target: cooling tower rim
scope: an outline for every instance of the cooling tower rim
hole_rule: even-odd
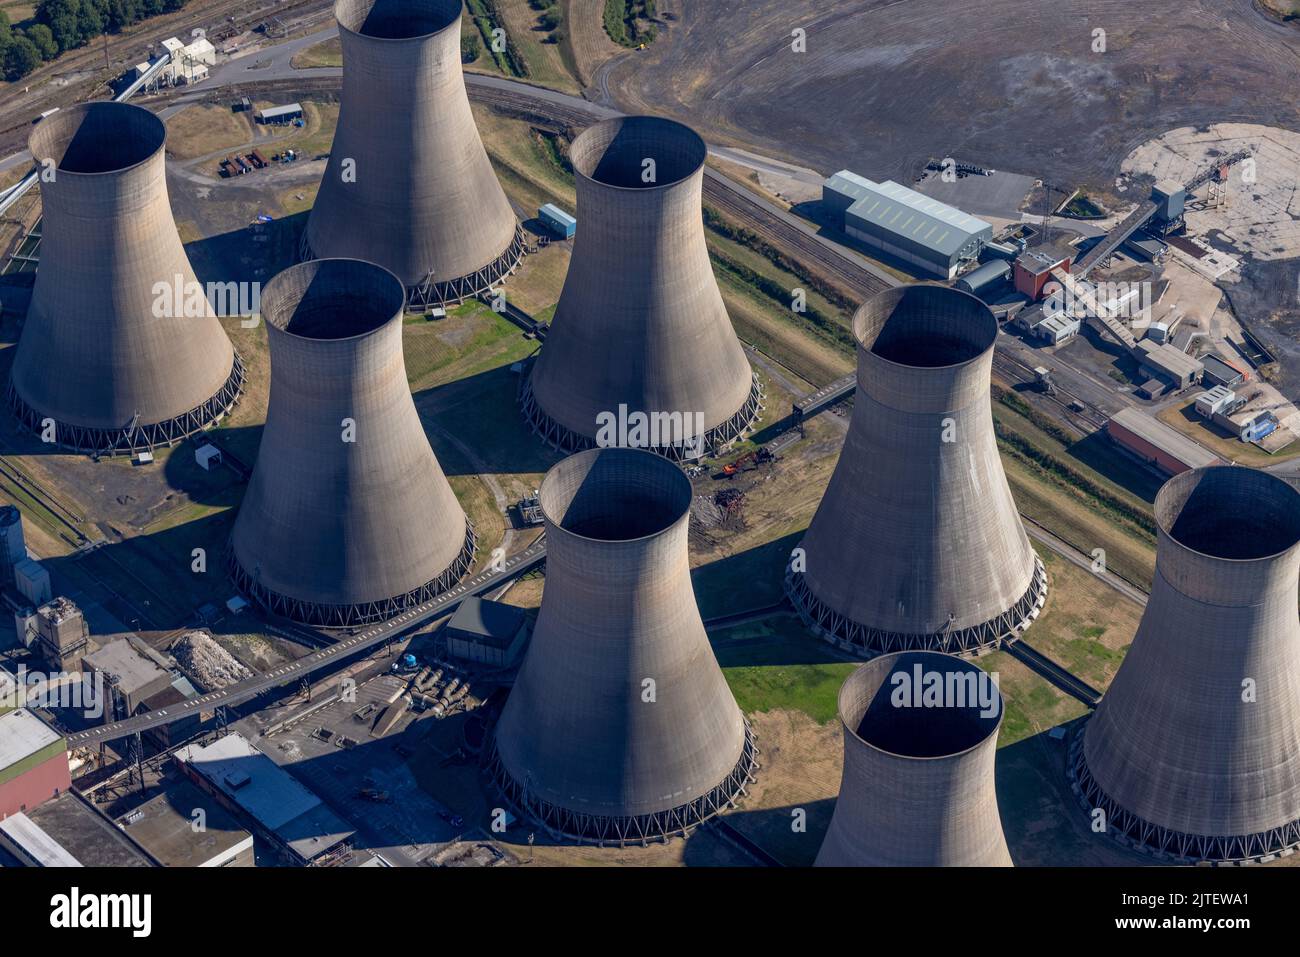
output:
[[[852,324],[853,335],[859,350],[872,356],[872,360],[902,370],[924,373],[965,368],[983,361],[995,348],[998,330],[997,319],[982,300],[970,293],[935,282],[915,282],[890,288],[875,294],[860,305],[854,314]],[[892,360],[874,352],[872,347],[885,322],[906,296],[919,289],[936,290],[943,296],[956,300],[960,299],[980,316],[987,318],[986,328],[980,331],[986,334],[987,343],[982,345],[977,353],[961,361],[945,365],[919,365]]]
[[[570,158],[576,178],[597,188],[623,194],[642,194],[651,195],[665,191],[685,182],[700,173],[707,161],[708,147],[702,136],[690,126],[672,119],[648,114],[630,114],[606,118],[587,126],[574,138],[570,146]],[[598,179],[580,167],[578,161],[573,160],[587,140],[594,139],[609,130],[625,127],[633,124],[654,125],[683,137],[698,155],[698,160],[692,162],[691,167],[687,172],[667,182],[659,182],[651,186],[621,186]]]
[[[634,544],[659,538],[687,519],[693,497],[693,490],[689,479],[673,461],[646,449],[623,447],[596,447],[569,455],[551,467],[543,478],[538,490],[538,498],[542,513],[546,521],[548,535],[563,535],[576,540],[604,545]],[[611,538],[585,535],[564,527],[562,518],[555,515],[550,503],[554,495],[554,485],[567,473],[601,457],[627,458],[642,462],[645,469],[661,471],[665,475],[673,474],[668,481],[678,487],[669,493],[676,499],[684,496],[684,504],[673,509],[673,518],[654,530],[645,534],[623,538]],[[574,496],[570,496],[566,505],[572,503]]]
[[[399,278],[389,270],[370,261],[345,257],[330,257],[297,263],[287,267],[267,282],[261,293],[261,317],[269,329],[274,328],[276,333],[300,342],[319,343],[332,342],[339,343],[356,342],[375,335],[394,322],[401,322],[406,303],[406,288]],[[347,336],[329,336],[307,335],[289,330],[285,324],[290,317],[272,314],[274,295],[281,294],[278,287],[292,282],[299,276],[309,273],[313,275],[340,267],[330,264],[345,264],[349,267],[362,267],[361,272],[371,272],[376,284],[390,285],[387,293],[396,295],[396,301],[392,305],[382,302],[374,306],[375,318],[363,331]],[[284,292],[286,298],[293,296],[293,292]]]
[[[851,722],[845,718],[849,710],[845,700],[855,680],[864,675],[874,676],[876,671],[891,672],[895,659],[920,656],[932,662],[942,663],[943,668],[953,668],[987,677],[987,673],[968,660],[947,653],[924,650],[905,650],[876,656],[864,662],[845,679],[837,697],[837,714],[845,733],[869,750],[895,760],[910,762],[950,761],[969,754],[986,745],[990,738],[997,738],[1005,711],[1005,700],[997,686],[998,715],[991,728],[970,746],[941,755],[915,755],[896,752],[880,746],[861,736],[857,727],[863,715]],[[884,687],[883,678],[876,693]]]
[[[344,8],[364,8],[359,19],[363,22],[365,15],[376,6],[376,0],[335,0],[332,12],[340,31],[369,42],[398,44],[424,41],[432,37],[445,33],[453,27],[458,27],[463,13],[463,3],[459,0],[433,0],[447,7],[455,6],[456,10],[454,16],[441,26],[431,31],[400,37],[382,37],[364,33],[355,27],[360,26],[359,20]]]
[[[1169,541],[1183,551],[1220,563],[1242,567],[1255,563],[1270,563],[1295,550],[1300,543],[1300,533],[1292,535],[1289,544],[1267,554],[1238,558],[1220,556],[1194,547],[1181,540],[1174,532],[1175,519],[1182,514],[1181,506],[1186,504],[1186,500],[1177,503],[1170,500],[1186,491],[1185,486],[1198,484],[1208,473],[1232,471],[1235,475],[1250,476],[1244,480],[1261,483],[1280,498],[1293,498],[1300,509],[1300,490],[1274,474],[1257,469],[1230,464],[1189,469],[1169,479],[1159,490],[1154,501],[1154,517],[1158,528]]]
[[[37,125],[28,138],[29,152],[36,163],[41,164],[46,160],[55,159],[52,150],[39,144],[60,136],[72,121],[79,122],[93,112],[114,112],[124,117],[133,114],[141,118],[155,140],[149,144],[148,152],[138,160],[112,169],[88,171],[65,169],[62,165],[62,155],[56,160],[54,168],[59,176],[85,178],[116,176],[147,164],[166,147],[166,126],[158,116],[146,108],[133,104],[111,100],[84,102],[65,107],[44,119]]]

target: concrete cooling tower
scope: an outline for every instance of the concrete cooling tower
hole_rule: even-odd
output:
[[[397,275],[407,288],[411,307],[461,301],[491,288],[515,269],[523,253],[523,232],[493,170],[475,125],[465,89],[460,52],[462,0],[338,0],[334,8],[342,46],[343,71],[341,109],[328,163],[304,236],[304,257],[356,257],[375,262]]]
[[[812,630],[848,650],[866,654],[915,649],[962,653],[1016,639],[1037,616],[1045,601],[1047,577],[1025,534],[998,456],[990,403],[990,377],[997,322],[987,307],[973,296],[937,285],[917,284],[884,291],[857,310],[853,328],[859,346],[856,400],[844,449],[821,504],[787,571],[787,592]]]
[[[816,861],[817,866],[909,866],[913,867],[1008,866],[1012,864],[1000,820],[994,777],[998,732],[1002,717],[1002,700],[994,679],[969,662],[946,654],[913,651],[880,656],[856,669],[843,684],[839,697],[839,714],[843,725],[844,765],[840,791],[831,822]]]
[[[1186,471],[1167,482],[1154,502],[1158,533],[1155,581],[1141,623],[1121,667],[1081,737],[1074,740],[1071,766],[1075,787],[1089,813],[1103,812],[1107,833],[1130,846],[1184,862],[1266,860],[1300,846],[1300,617],[1297,612],[1300,565],[1300,491],[1268,473],[1231,466]]]
[[[241,392],[245,370],[200,287],[184,251],[170,209],[165,178],[165,125],[148,110],[120,103],[96,102],[66,107],[39,123],[29,140],[31,153],[40,168],[43,227],[39,265],[29,311],[13,363],[8,399],[22,425],[64,447],[91,453],[131,452],[172,443],[212,425],[233,407]]]
[[[285,269],[267,284],[262,297],[262,315],[267,325],[271,364],[269,408],[256,463],[231,536],[230,568],[238,588],[272,613],[315,625],[339,628],[387,619],[424,602],[455,584],[472,565],[475,535],[425,437],[408,385],[402,351],[403,288],[394,275],[372,264],[353,260],[319,260]]]
[[[677,465],[650,452],[628,449],[593,449],[571,456],[550,469],[539,491],[548,550],[544,595],[529,649],[496,729],[491,773],[509,800],[555,834],[597,843],[644,843],[684,833],[738,801],[757,766],[754,739],[714,657],[695,600],[690,576],[687,541],[691,486]]]
[[[575,138],[570,152],[576,180],[578,227],[571,263],[551,327],[521,395],[525,416],[547,443],[565,452],[613,443],[649,447],[677,459],[729,443],[749,429],[760,409],[761,393],[727,315],[706,250],[701,201],[706,145],[695,132],[677,122],[651,117],[623,117],[597,123]],[[652,420],[644,437],[612,442],[599,438],[602,416],[619,415],[621,407],[629,418],[638,414]]]

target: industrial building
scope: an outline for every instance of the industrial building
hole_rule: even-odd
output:
[[[6,584],[14,584],[15,565],[28,559],[23,530],[21,511],[14,505],[5,505],[0,508],[0,574]]]
[[[528,638],[527,617],[524,609],[503,603],[471,596],[463,600],[444,628],[444,635],[450,655],[455,658],[497,668],[511,667],[517,663]]]
[[[295,102],[288,104],[265,108],[255,112],[255,121],[260,124],[281,125],[286,124],[303,117],[303,109],[300,103]]]
[[[1241,466],[1189,470],[1168,481],[1156,497],[1157,557],[1152,590],[1135,637],[1104,698],[1073,745],[1070,766],[1076,790],[1088,812],[1104,811],[1108,834],[1130,845],[1183,863],[1271,860],[1300,846],[1300,636],[1300,491],[1278,477]]]
[[[1013,269],[1013,282],[1017,291],[1026,296],[1033,302],[1039,301],[1045,294],[1047,285],[1055,280],[1051,274],[1057,270],[1070,271],[1075,251],[1069,247],[1060,245],[1050,245],[1027,249],[1016,258]]]
[[[160,74],[173,84],[192,84],[207,79],[210,67],[216,64],[216,51],[212,43],[200,34],[187,45],[175,37],[162,40],[162,46],[170,55],[169,61]]]
[[[82,656],[89,646],[89,629],[82,611],[68,598],[60,596],[37,608],[35,615],[36,634],[32,647],[51,669],[62,671],[72,671],[79,669]]]
[[[150,867],[158,865],[147,851],[74,789],[69,788],[37,807],[0,820],[0,848],[15,856],[25,867],[76,867],[99,868]]]
[[[1120,446],[1143,461],[1158,468],[1169,475],[1176,475],[1188,470],[1223,464],[1221,459],[1186,436],[1138,409],[1128,408],[1121,410],[1109,419],[1106,425],[1107,435]]]
[[[1001,259],[993,259],[968,272],[956,281],[955,288],[976,296],[987,302],[986,294],[993,291],[1001,292],[1007,285],[1012,273],[1011,264]]]
[[[0,819],[32,809],[66,791],[71,785],[66,739],[25,707],[0,712]],[[1,672],[2,676],[13,682],[13,677]]]
[[[885,253],[927,274],[951,280],[965,262],[977,259],[983,245],[992,240],[993,228],[986,222],[892,181],[876,183],[848,170],[842,170],[827,179],[823,186],[823,207],[833,226],[874,250]]]
[[[761,410],[761,391],[728,316],[711,267],[702,218],[702,184],[707,145],[692,129],[667,119],[631,115],[597,123],[576,136],[569,151],[576,178],[578,214],[582,221],[553,321],[520,395],[524,414],[543,441],[565,452],[601,444],[646,446],[675,459],[692,458],[727,445],[746,433]],[[643,442],[631,433],[605,443],[599,438],[603,419],[619,410],[651,423]],[[643,163],[654,162],[655,179],[645,181]]]
[[[861,307],[853,319],[858,348],[857,392],[845,446],[827,489],[786,577],[786,590],[808,627],[847,650],[866,655],[914,649],[967,653],[1013,641],[1035,620],[1045,602],[1047,582],[1044,568],[1029,543],[1004,474],[994,433],[990,395],[992,359],[998,324],[987,306],[969,294],[934,284],[916,284],[883,291]]]
[[[24,556],[12,565],[12,572],[14,585],[20,595],[33,606],[40,606],[52,600],[52,585],[48,571],[40,562]]]
[[[457,303],[493,288],[515,270],[524,252],[523,230],[497,179],[478,134],[465,89],[461,58],[461,0],[337,0],[334,7],[342,48],[343,71],[340,113],[328,164],[306,228],[303,251],[306,257],[354,257],[369,260],[393,272],[407,288],[412,309]]]
[[[255,866],[253,834],[241,827],[215,799],[183,779],[165,782],[163,791],[119,818],[117,823],[135,842],[144,848],[164,867],[191,867],[206,868]],[[201,814],[202,829],[195,828],[196,814]]]
[[[391,272],[367,262],[338,259],[301,263],[278,274],[263,288],[261,313],[269,336],[271,396],[256,463],[231,534],[230,569],[239,590],[273,613],[317,625],[343,627],[391,618],[453,586],[471,566],[475,544],[473,529],[429,445],[408,386],[402,347],[403,286]]]
[[[540,490],[547,545],[547,582],[531,643],[497,725],[491,766],[494,780],[512,803],[555,834],[603,844],[644,843],[683,834],[734,804],[744,793],[756,766],[755,739],[714,657],[694,596],[688,558],[688,534],[692,486],[678,465],[643,449],[591,449],[562,460],[547,473]]]
[[[318,864],[337,857],[354,834],[353,830],[311,792],[238,733],[231,732],[208,744],[187,745],[175,753],[176,764],[202,791],[213,797],[253,828],[255,835],[265,840],[291,863],[303,866]]]
[[[1220,357],[1213,354],[1207,354],[1199,360],[1202,366],[1202,381],[1211,386],[1237,387],[1251,380],[1250,370],[1240,364]]]
[[[1162,384],[1144,384],[1138,389],[1153,398],[1170,388],[1179,391],[1199,382],[1204,369],[1203,363],[1169,343],[1154,343],[1148,340],[1141,340],[1137,345],[1135,356],[1143,373]]]
[[[170,688],[175,678],[159,659],[151,654],[147,646],[139,647],[127,638],[121,638],[106,644],[97,650],[84,655],[81,666],[88,672],[101,674],[111,697],[112,708],[106,708],[105,722],[132,716],[142,709],[145,702]]]
[[[935,652],[906,652],[879,656],[855,670],[840,689],[838,709],[844,740],[844,767],[834,814],[815,863],[821,867],[984,867],[1012,865],[999,814],[994,776],[998,734],[1004,710],[995,680],[971,662]],[[921,705],[922,683],[933,679],[944,692],[943,707]],[[957,691],[950,701],[947,691]]]
[[[148,110],[118,102],[90,102],[64,108],[37,125],[28,142],[33,158],[57,174],[41,177],[42,233],[39,268],[12,368],[9,400],[23,426],[63,447],[93,453],[134,452],[173,442],[213,425],[236,403],[242,388],[244,368],[205,297],[190,295],[200,287],[177,234],[166,190],[164,123]],[[159,283],[169,292],[160,310]]]
[[[1245,399],[1235,393],[1232,389],[1225,385],[1217,385],[1196,398],[1194,408],[1198,415],[1207,420],[1213,420],[1216,416],[1229,414],[1245,404]]]

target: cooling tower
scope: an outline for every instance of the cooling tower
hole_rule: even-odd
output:
[[[706,249],[701,202],[706,144],[692,129],[666,119],[624,116],[595,124],[574,139],[570,153],[576,179],[578,227],[571,263],[550,330],[521,395],[525,415],[545,441],[563,452],[611,444],[647,446],[677,459],[730,442],[747,430],[760,410],[760,391],[727,315]],[[601,416],[618,415],[621,406],[629,416],[658,417],[645,436],[615,443],[597,439]]]
[[[809,627],[847,650],[868,654],[916,649],[963,653],[1013,640],[1036,618],[1045,600],[1046,573],[1026,538],[999,459],[990,404],[990,374],[997,323],[987,307],[971,295],[937,285],[916,284],[883,292],[857,310],[853,328],[859,347],[855,405],[843,451],[823,499],[787,573],[787,592]]]
[[[914,651],[879,656],[855,670],[843,684],[838,700],[844,740],[844,769],[835,812],[816,861],[817,866],[1011,866],[1011,861],[1000,821],[994,776],[998,732],[1002,716],[1002,700],[993,678],[971,663],[942,653]]]
[[[361,257],[391,270],[405,284],[412,307],[465,300],[492,287],[515,269],[523,253],[523,232],[493,170],[476,128],[464,85],[460,53],[462,0],[337,0],[334,9],[342,45],[343,75],[340,113],[328,164],[304,236],[305,257]]]
[[[1081,738],[1076,735],[1071,766],[1076,787],[1089,812],[1103,811],[1107,832],[1130,846],[1182,860],[1223,862],[1265,859],[1300,845],[1300,618],[1297,613],[1300,566],[1300,492],[1274,475],[1231,465],[1183,472],[1165,484],[1154,502],[1158,531],[1156,573],[1148,604],[1125,659]]]
[[[630,449],[593,449],[571,456],[550,469],[539,491],[548,550],[544,596],[529,649],[496,729],[492,776],[515,806],[537,819],[552,833],[600,843],[642,843],[681,834],[736,802],[756,769],[754,740],[714,658],[695,600],[689,571],[687,538],[692,486],[675,464],[649,452]]]
[[[271,371],[268,415],[254,470],[231,535],[230,567],[238,588],[271,612],[314,625],[341,627],[387,619],[428,600],[454,584],[471,567],[475,535],[425,437],[408,385],[402,351],[403,288],[393,275],[373,264],[352,260],[319,260],[286,269],[265,286],[261,308],[268,332]]]
[[[67,107],[41,121],[29,139],[30,151],[41,170],[42,234],[39,265],[29,311],[13,363],[8,398],[21,424],[65,447],[92,453],[140,450],[174,442],[215,423],[236,403],[242,389],[244,368],[209,304],[184,252],[170,209],[165,178],[165,125],[148,110],[116,102],[96,102]]]

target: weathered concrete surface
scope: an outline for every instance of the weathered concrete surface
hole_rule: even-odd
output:
[[[120,431],[133,423],[149,426],[183,416],[208,402],[227,384],[235,359],[232,345],[200,290],[172,219],[165,179],[165,127],[150,111],[125,104],[98,102],[65,108],[38,124],[30,139],[31,153],[44,168],[40,186],[44,218],[40,262],[30,307],[13,365],[13,387],[30,408],[63,426]],[[171,290],[179,284],[180,310]]]
[[[998,732],[1002,718],[1002,700],[992,679],[975,665],[952,656],[929,652],[910,652],[879,657],[860,667],[845,681],[838,700],[844,738],[844,771],[834,814],[815,864],[819,866],[1008,866],[1012,864],[999,816],[994,775]],[[941,695],[937,705],[917,707],[912,694],[896,695],[914,677],[919,666],[923,674],[935,674],[954,688],[982,688],[993,704],[982,708],[978,691],[966,697]]]
[[[447,283],[488,268],[512,247],[517,219],[497,180],[475,126],[465,90],[460,57],[461,0],[340,0],[334,5],[343,51],[343,84],[340,113],[329,161],[306,231],[312,254],[322,257],[359,257],[385,267],[410,287],[426,282]]]
[[[1104,795],[1091,803],[1107,807],[1110,829],[1133,832],[1120,817],[1124,811],[1166,833],[1214,838],[1269,835],[1238,846],[1192,846],[1181,853],[1199,859],[1237,859],[1255,856],[1300,842],[1300,618],[1297,613],[1300,566],[1300,492],[1280,479],[1252,469],[1229,466],[1188,471],[1167,482],[1154,503],[1158,528],[1157,565],[1150,600],[1127,656],[1085,732],[1082,751],[1087,774]],[[1157,846],[1159,833],[1146,842]]]
[[[253,588],[304,607],[286,607],[286,615],[330,624],[305,606],[350,607],[393,601],[399,606],[420,601],[463,560],[467,520],[422,430],[407,381],[402,348],[403,289],[395,276],[377,266],[354,260],[318,260],[288,268],[267,284],[262,303],[270,345],[271,379],[268,414],[255,467],[232,533],[233,559]],[[353,619],[395,611],[397,607],[356,614]]]

